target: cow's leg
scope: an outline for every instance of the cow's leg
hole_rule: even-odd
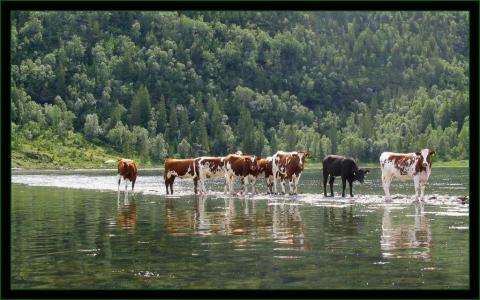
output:
[[[135,177],[132,181],[132,194],[135,195],[134,191],[135,181],[136,183],[136,179]]]
[[[426,182],[422,181],[420,183],[420,187],[421,193],[420,198],[423,202],[424,200],[424,193],[426,185]]]
[[[330,187],[331,197],[334,197],[333,189],[333,185],[335,178],[333,175],[330,175],[330,178],[329,183]]]
[[[420,183],[420,179],[418,175],[415,175],[413,179],[414,180],[415,196],[415,200],[418,201],[419,199],[419,195]]]
[[[341,177],[342,181],[342,197],[345,197],[346,181],[346,177],[343,176]]]
[[[294,193],[295,195],[295,188],[294,184],[295,186],[296,175],[294,174],[290,176],[289,183],[289,194],[293,195]]]
[[[194,177],[196,178],[193,178],[194,188],[194,193],[197,194],[198,182],[198,177]],[[173,191],[172,192],[173,194]]]
[[[385,195],[385,200],[390,201],[391,201],[391,197],[389,191],[389,187],[392,180],[392,176],[388,176],[382,173],[382,184],[384,189]]]
[[[248,177],[241,177],[241,190],[245,196],[248,192],[247,190],[248,188]]]
[[[252,182],[251,180],[252,188],[252,192],[254,196],[256,193],[256,182],[257,178],[256,177],[252,177]]]
[[[270,194],[273,194],[273,176],[269,176],[269,186]]]
[[[273,174],[273,186],[274,194],[277,194],[278,193],[277,188],[277,176],[278,178],[277,174],[278,175],[276,171],[274,169]]]
[[[235,179],[236,177],[232,175],[229,180],[230,180],[229,183],[230,181],[229,187],[230,185],[229,192],[232,196],[234,193],[234,189]]]
[[[166,178],[166,176],[164,181],[165,181],[166,194],[168,195],[169,193],[169,188],[168,190],[170,178]]]
[[[224,190],[224,194],[227,194],[228,193],[230,188],[229,181],[229,175],[227,174],[224,175],[225,181]]]
[[[298,174],[298,177],[297,175],[294,185],[295,183],[294,187],[295,185],[295,194],[298,194],[298,190],[299,182],[301,174],[302,173]]]
[[[349,179],[348,181],[350,190],[350,196],[353,197],[354,197],[352,190],[352,188],[353,180]]]
[[[328,173],[324,172],[323,173],[323,182],[324,192],[324,196],[327,197],[327,193],[326,188],[328,177]]]
[[[174,195],[173,194],[173,186],[175,178],[176,177],[172,176],[170,182],[169,180],[170,194]],[[168,190],[168,187],[167,188]]]
[[[200,187],[201,193],[206,193],[205,182],[206,176],[204,175],[202,176],[201,174],[199,179],[200,183]]]
[[[282,189],[282,194],[285,194],[285,177],[282,177],[281,175],[280,180],[280,181]]]
[[[273,183],[271,178],[270,176],[266,177],[268,176],[265,177],[267,189],[267,194],[272,194],[273,190],[272,192],[272,187]]]
[[[127,192],[128,184],[128,183],[130,180],[129,179],[125,179],[125,192]]]
[[[119,173],[117,177],[118,177],[118,193],[119,191],[121,180],[121,176]]]

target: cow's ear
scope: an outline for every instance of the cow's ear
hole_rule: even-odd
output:
[[[432,149],[430,153],[432,156],[436,154],[437,153],[433,150]]]
[[[371,170],[367,169],[364,171],[364,174],[368,174],[370,171]]]
[[[418,156],[421,156],[421,153],[419,152],[414,153]]]

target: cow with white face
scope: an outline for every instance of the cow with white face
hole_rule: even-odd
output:
[[[290,194],[297,194],[299,181],[302,172],[304,168],[306,158],[310,157],[310,153],[302,151],[287,152],[281,151],[277,151],[272,157],[272,169],[273,177],[274,193],[277,194],[277,178],[279,178],[281,183],[282,189],[283,194],[285,194],[285,187],[284,185],[285,179],[289,179]]]
[[[424,198],[424,191],[431,173],[432,162],[432,158],[435,153],[435,151],[428,149],[424,149],[420,152],[412,153],[399,153],[385,152],[380,155],[380,162],[382,174],[382,183],[385,193],[385,199],[389,201],[391,200],[389,189],[392,179],[396,177],[403,181],[413,178],[415,190],[415,197],[418,201],[418,194],[420,189],[420,197],[422,201]]]

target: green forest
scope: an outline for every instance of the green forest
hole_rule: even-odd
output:
[[[440,161],[469,159],[469,12],[370,12],[182,11],[176,12],[144,11],[81,12],[63,11],[14,11],[11,17],[11,138],[13,167],[44,166],[101,166],[105,160],[126,157],[137,159],[141,165],[160,165],[166,157],[191,157],[205,155],[225,155],[239,150],[264,157],[281,150],[308,150],[316,162],[331,153],[350,156],[362,162],[377,162],[382,151],[413,152],[426,147],[435,149]]]

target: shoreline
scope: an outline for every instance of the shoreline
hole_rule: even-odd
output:
[[[46,168],[25,168],[11,167],[11,172],[19,173],[26,172],[53,172],[76,171],[80,172],[89,171],[97,172],[106,171],[117,171],[117,168],[110,168],[88,167],[68,167]],[[444,163],[440,163],[432,167],[447,168],[469,168],[469,164],[456,165],[452,165],[448,162]],[[151,167],[143,168],[139,169],[139,172],[144,171],[160,171],[164,170],[164,166],[158,166],[156,167]],[[306,164],[305,169],[322,169],[321,163],[315,163],[311,165]],[[368,168],[373,169],[380,168],[380,166],[369,163],[370,164],[362,164],[358,167],[364,168]]]
[[[20,168],[16,167],[11,169],[12,172],[53,172],[74,171],[117,171],[117,168],[87,168],[89,167],[81,168],[70,168],[66,167],[60,168]],[[164,170],[164,168],[162,167],[147,167],[149,168],[144,168],[138,170],[140,171],[153,171]]]

